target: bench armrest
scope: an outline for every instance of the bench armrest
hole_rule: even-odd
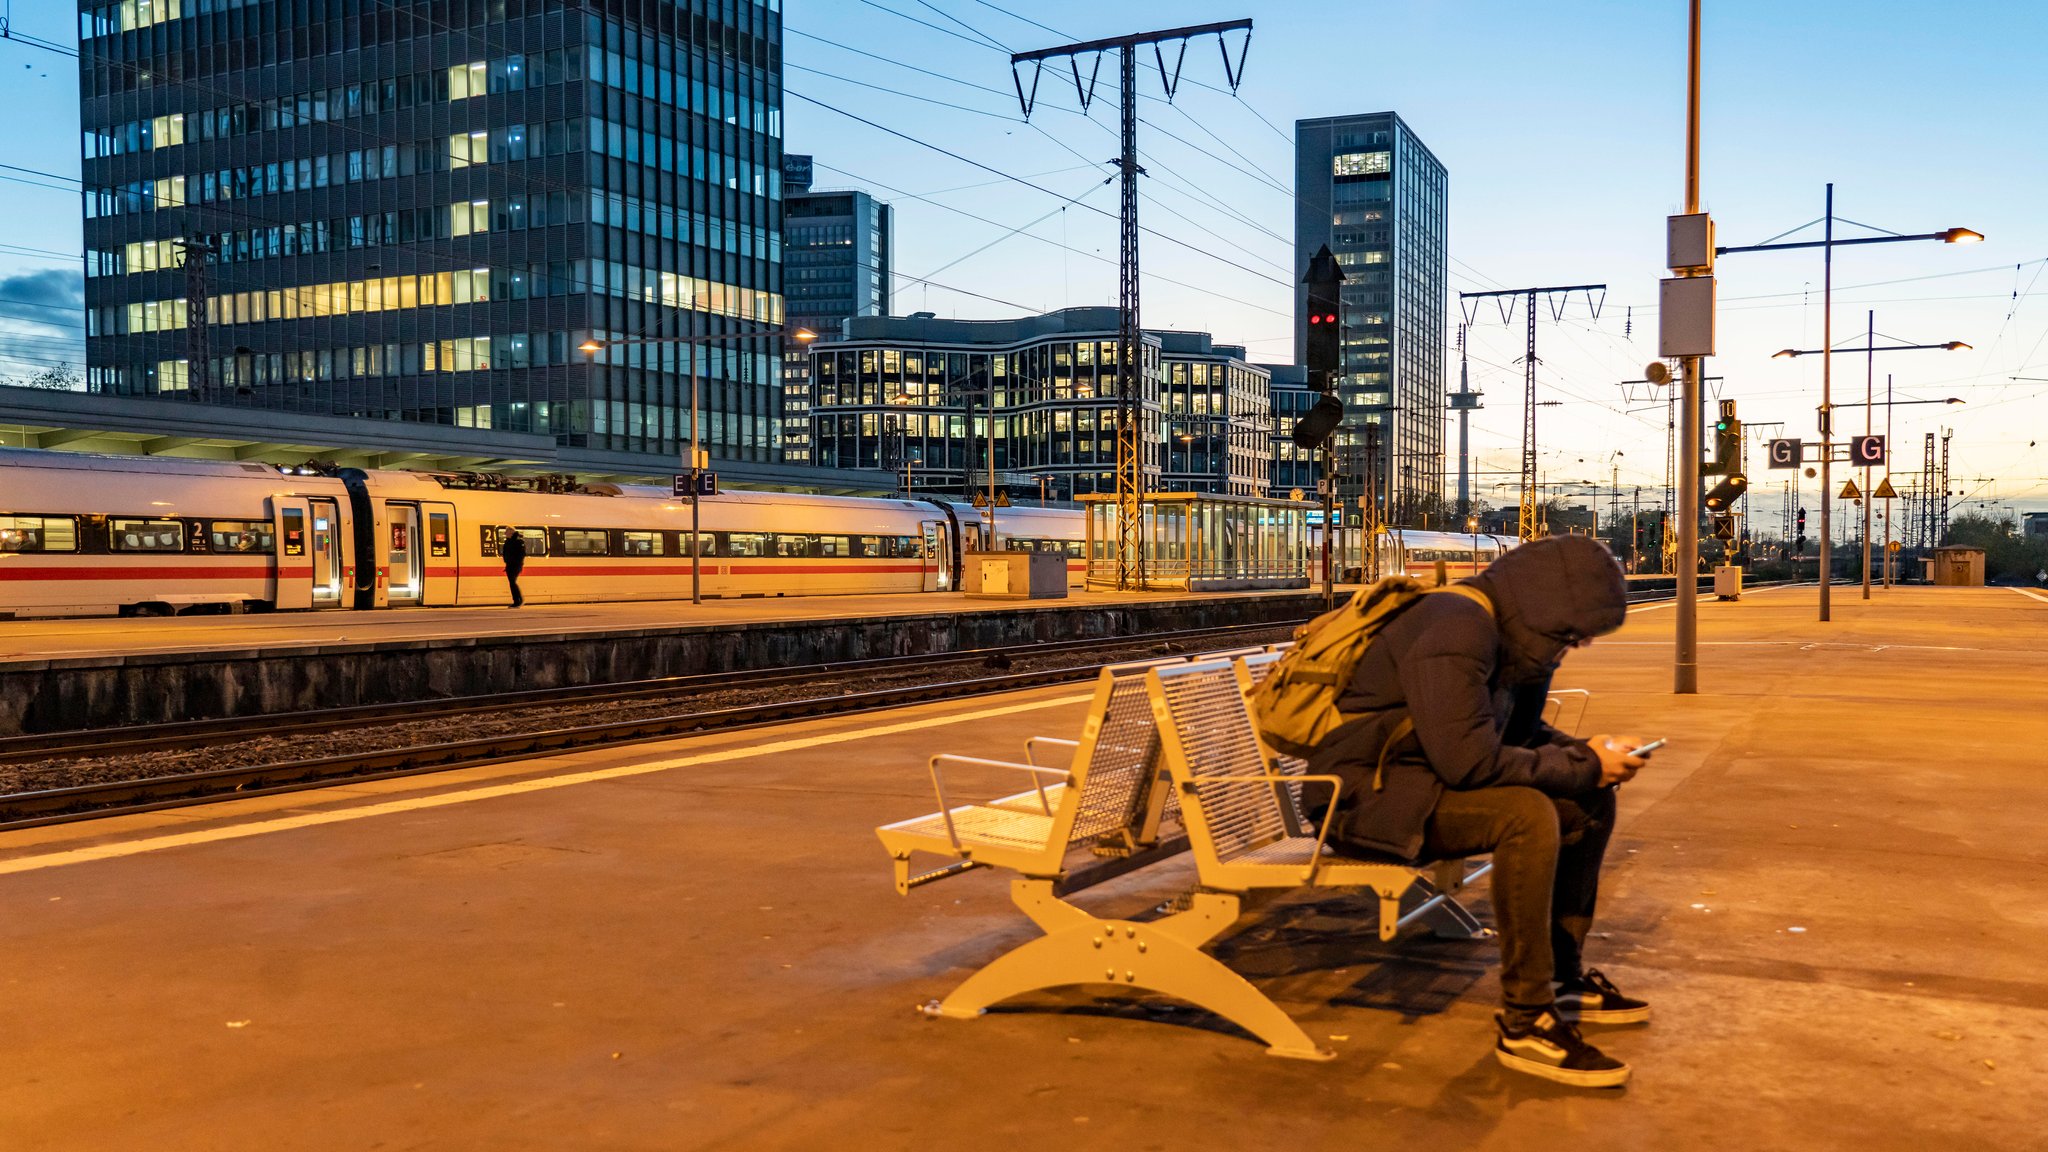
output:
[[[1551,689],[1547,694],[1545,711],[1548,712],[1551,705],[1556,705],[1556,715],[1561,719],[1568,701],[1564,698],[1571,697],[1576,698],[1578,706],[1569,726],[1552,723],[1552,726],[1572,736],[1577,736],[1576,729],[1583,721],[1590,704],[1590,691],[1583,689]],[[1550,718],[1546,715],[1545,721],[1550,723]]]
[[[1200,777],[1183,784],[1182,791],[1199,807],[1200,800],[1196,790],[1200,785],[1214,783],[1263,783],[1271,785],[1319,782],[1328,784],[1332,790],[1330,800],[1321,822],[1312,856],[1306,867],[1306,880],[1312,881],[1316,872],[1321,866],[1324,848],[1338,808],[1337,801],[1342,789],[1342,779],[1328,775],[1301,775],[1264,773],[1256,774]]]
[[[1071,752],[1078,750],[1080,746],[1078,741],[1042,736],[1032,736],[1025,741],[1026,757],[1027,763],[1035,767],[1045,767],[1038,764],[1037,750],[1040,745],[1061,747]]]
[[[947,798],[943,780],[942,765],[953,765],[1014,770],[1032,774],[1034,786],[1043,814],[1049,817],[1053,814],[1045,791],[1045,776],[1053,776],[1069,782],[1071,773],[1064,769],[1055,769],[968,756],[949,754],[941,754],[931,757],[929,767],[941,815],[944,820],[949,838],[956,852],[963,851],[951,813],[952,806]]]

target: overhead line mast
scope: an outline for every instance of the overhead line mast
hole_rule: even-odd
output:
[[[1537,457],[1535,425],[1536,399],[1536,366],[1539,362],[1536,353],[1537,297],[1541,294],[1550,299],[1554,322],[1560,319],[1564,304],[1573,292],[1585,291],[1593,317],[1597,320],[1605,298],[1606,284],[1584,284],[1459,293],[1465,328],[1471,325],[1471,313],[1464,301],[1482,298],[1500,298],[1503,323],[1512,315],[1513,304],[1510,298],[1523,296],[1526,313],[1525,386],[1520,478],[1521,492],[1517,535],[1524,541],[1535,538],[1539,528]]]
[[[1146,584],[1143,550],[1143,507],[1146,453],[1142,424],[1140,296],[1137,178],[1144,171],[1138,162],[1136,135],[1136,50],[1151,44],[1167,99],[1175,97],[1189,40],[1210,34],[1217,35],[1227,80],[1234,94],[1241,80],[1253,21],[1245,19],[1080,42],[1011,56],[1013,82],[1026,120],[1033,110],[1045,60],[1068,59],[1081,109],[1085,114],[1092,102],[1104,52],[1119,52],[1121,155],[1113,161],[1121,176],[1118,363],[1118,414],[1115,469],[1117,512],[1115,587],[1119,590],[1141,590]],[[1226,34],[1240,30],[1246,33],[1235,62],[1228,50]],[[1177,60],[1170,71],[1164,61],[1163,43],[1178,42]],[[1033,78],[1027,90],[1018,65],[1034,63]],[[1092,54],[1091,69],[1085,81],[1079,67],[1081,57]]]

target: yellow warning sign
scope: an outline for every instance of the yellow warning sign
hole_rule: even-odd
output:
[[[1888,553],[1896,554],[1903,550],[1901,541],[1889,541],[1886,545],[1886,549]]]
[[[1861,499],[1861,493],[1852,479],[1844,484],[1843,488],[1838,498],[1846,500]]]
[[[1898,498],[1898,494],[1891,484],[1888,476],[1881,479],[1879,486],[1873,493],[1873,499],[1889,500]]]

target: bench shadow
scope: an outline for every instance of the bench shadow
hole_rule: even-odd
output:
[[[1425,929],[1409,928],[1387,942],[1378,938],[1376,902],[1347,895],[1271,906],[1243,929],[1219,941],[1212,953],[1276,999],[1311,1001],[1397,1013],[1407,1021],[1443,1013],[1481,981],[1498,958],[1494,941],[1438,938]]]
[[[1446,1012],[1486,976],[1498,953],[1493,941],[1440,939],[1421,929],[1406,930],[1390,942],[1378,939],[1376,902],[1347,895],[1269,905],[1209,948],[1209,952],[1277,1002],[1367,1009],[1396,1014],[1404,1024]],[[1143,1021],[1238,1038],[1246,1036],[1237,1026],[1198,1007],[1161,996],[1100,995],[1078,986],[1037,992],[989,1007],[989,1014],[1047,1015]],[[1147,921],[1160,914],[1155,910],[1130,918]]]

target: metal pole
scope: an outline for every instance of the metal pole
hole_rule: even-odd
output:
[[[1690,356],[1682,358],[1678,468],[1678,553],[1674,566],[1676,595],[1674,693],[1697,694],[1698,637],[1697,606],[1699,527],[1699,399],[1701,395],[1702,358]],[[1701,0],[1691,0],[1689,7],[1689,36],[1685,192],[1686,212],[1691,215],[1700,209]]]
[[[1819,575],[1819,620],[1825,623],[1831,620],[1832,545],[1831,511],[1834,498],[1831,486],[1832,418],[1831,384],[1832,336],[1832,262],[1833,186],[1831,182],[1826,185],[1826,203],[1823,251],[1824,250],[1823,397],[1819,412],[1819,430],[1821,438],[1820,476]]]
[[[690,479],[691,533],[691,598],[693,605],[701,605],[701,557],[699,461],[700,455],[698,399],[699,395],[696,348],[692,345],[690,381],[690,454],[689,467],[685,470]]]
[[[1862,529],[1861,549],[1862,555],[1862,599],[1870,600],[1872,559],[1871,552],[1872,507],[1875,502],[1871,480],[1871,469],[1867,464],[1863,470]],[[1874,309],[1867,312],[1866,369],[1866,435],[1871,434],[1874,417]]]
[[[988,496],[989,520],[989,549],[996,550],[996,469],[995,446],[995,417],[996,409],[992,374],[983,368],[983,380],[989,402],[986,413],[987,431]]]
[[[1883,569],[1884,579],[1884,587],[1888,589],[1893,586],[1893,562],[1891,548],[1892,535],[1889,514],[1891,505],[1888,500],[1885,508],[1884,521],[1885,536]],[[1889,454],[1892,450],[1892,440],[1893,376],[1888,372],[1887,379],[1887,434],[1886,439],[1887,461],[1887,480],[1889,471]]]

